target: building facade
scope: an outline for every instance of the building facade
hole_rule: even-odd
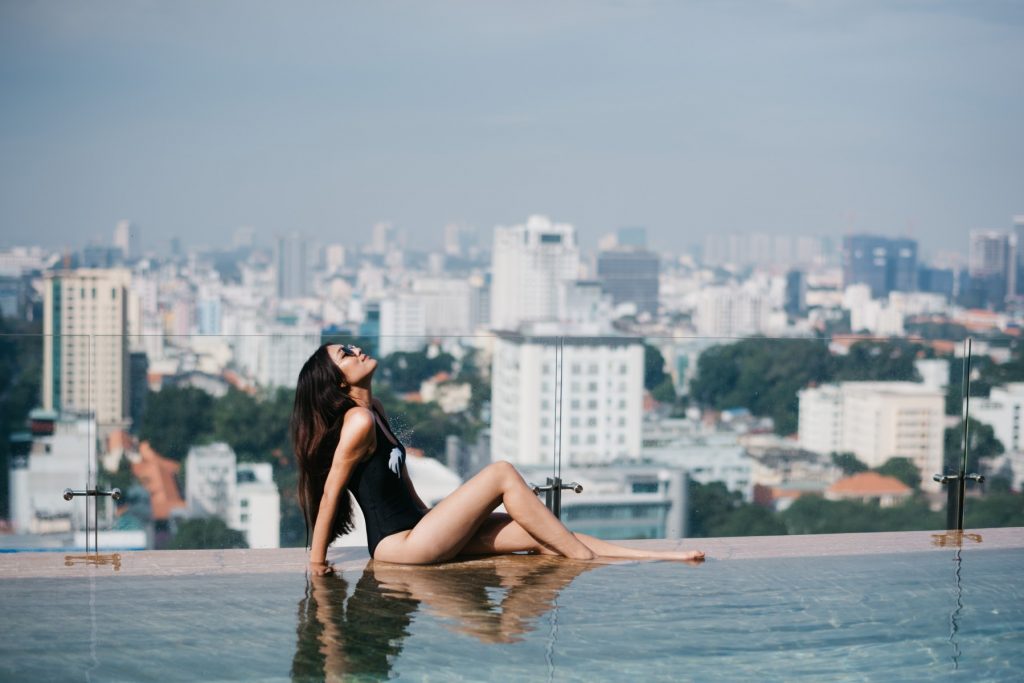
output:
[[[493,460],[505,459],[523,465],[551,464],[555,453],[560,451],[563,464],[584,465],[640,458],[642,439],[642,422],[644,351],[641,339],[626,337],[565,337],[558,362],[560,338],[501,333],[495,341],[492,363],[492,405],[491,450]]]
[[[129,415],[130,404],[127,305],[130,272],[123,269],[82,269],[47,273],[44,282],[43,386],[42,391],[43,409],[93,415],[101,427],[124,425]]]
[[[917,283],[917,241],[908,239],[894,239],[870,235],[847,235],[843,242],[843,274],[844,286],[855,284],[864,284],[869,285],[873,299],[887,296],[891,291],[915,291]]]
[[[945,418],[944,393],[939,389],[912,382],[844,382],[837,384],[805,389],[798,393],[799,405],[799,438],[802,448],[826,455],[835,452],[850,452],[869,467],[878,467],[894,456],[908,458],[916,465],[924,482],[930,482],[933,474],[942,472]]]
[[[579,276],[580,259],[575,230],[572,225],[552,222],[545,216],[531,216],[525,224],[505,228],[495,227],[493,251],[493,277],[491,285],[491,325],[494,329],[512,331],[524,322],[534,320],[554,320],[558,314],[558,292],[561,284],[575,279]]]
[[[613,304],[634,303],[638,312],[645,312],[655,316],[658,306],[659,278],[659,260],[658,255],[643,248],[620,246],[614,249],[602,251],[597,256],[597,276],[603,291],[611,296]]]

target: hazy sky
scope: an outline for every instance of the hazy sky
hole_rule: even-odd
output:
[[[33,2],[3,0],[0,9],[0,244],[78,245],[94,237],[108,239],[118,218],[136,221],[145,247],[163,247],[173,235],[191,244],[228,244],[234,227],[251,224],[263,238],[294,229],[339,242],[363,242],[371,224],[385,219],[410,232],[414,246],[439,244],[443,224],[460,221],[486,231],[540,212],[577,226],[585,245],[621,225],[644,225],[655,247],[676,248],[699,242],[708,231],[839,235],[851,229],[917,237],[925,250],[965,249],[970,228],[1009,229],[1012,214],[1024,213],[1024,2],[927,1],[567,2]]]

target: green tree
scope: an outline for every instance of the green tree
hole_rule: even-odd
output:
[[[921,345],[902,340],[889,340],[887,341],[864,341],[853,344],[846,355],[837,357],[833,381],[918,381],[919,377],[913,362],[922,349]]]
[[[450,354],[442,352],[430,357],[425,349],[417,352],[396,352],[391,354],[380,363],[382,377],[393,390],[399,393],[413,392],[418,391],[422,382],[440,372],[452,372],[454,359]]]
[[[994,436],[994,430],[990,425],[982,423],[972,418],[968,418],[968,452],[967,473],[979,473],[979,458],[995,456],[1004,453],[1004,445]],[[959,471],[963,456],[963,438],[962,423],[955,427],[946,429],[944,433],[944,462],[947,467],[955,471]]]
[[[655,346],[645,343],[644,346],[644,388],[650,391],[662,384],[667,378],[670,379],[665,371],[665,360],[659,349]]]
[[[740,493],[728,490],[723,482],[712,482],[704,485],[691,479],[689,487],[689,522],[688,537],[708,537],[754,535],[777,535],[786,533],[785,527],[777,520],[769,510],[744,502]]]
[[[242,462],[272,461],[277,453],[290,454],[288,427],[294,400],[294,389],[280,388],[262,396],[255,396],[233,389],[216,401],[213,411],[213,438],[228,443]]]
[[[776,434],[792,434],[797,428],[797,391],[809,385],[827,381],[832,377],[833,362],[826,345],[822,341],[797,339],[770,340],[758,337],[742,340],[733,344],[713,347],[705,351],[698,361],[697,374],[690,386],[691,396],[701,404],[719,410],[746,406],[754,415],[772,417]]]
[[[921,482],[921,474],[917,467],[909,458],[901,457],[894,457],[889,459],[882,465],[873,470],[880,474],[896,478],[908,486],[915,490],[919,490]]]
[[[670,376],[666,375],[662,381],[651,390],[651,394],[654,399],[662,403],[674,403],[677,398],[674,385]]]
[[[850,500],[830,501],[818,496],[806,495],[800,497],[781,514],[782,520],[790,534],[846,533],[938,529],[945,525],[944,513],[931,511],[924,500],[912,498],[899,505],[884,508],[875,503],[866,503]]]
[[[984,497],[968,499],[964,507],[965,527],[974,529],[1004,527],[1024,527],[1024,495],[1017,493],[990,493]]]
[[[0,518],[8,515],[8,478],[10,446],[9,439],[12,433],[26,429],[27,414],[41,403],[42,365],[43,343],[41,333],[41,320],[30,323],[0,318]]]
[[[833,464],[840,468],[845,476],[849,476],[855,474],[869,470],[867,465],[858,459],[854,454],[849,452],[837,453],[833,452],[831,456]]]
[[[248,547],[243,533],[229,528],[223,520],[214,517],[181,520],[178,524],[176,533],[168,545],[168,549],[211,549],[244,548]]]
[[[204,391],[191,387],[178,388],[171,386],[156,392],[148,392],[139,435],[141,440],[149,441],[156,450],[167,457],[180,461],[184,459],[192,445],[208,442],[213,434],[213,418],[214,398]]]

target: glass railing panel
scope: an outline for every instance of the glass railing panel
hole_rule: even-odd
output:
[[[563,502],[566,523],[583,531],[581,516],[608,521],[588,522],[587,532],[622,538],[832,533],[945,528],[945,490],[931,478],[943,466],[943,444],[957,418],[947,400],[952,344],[880,339],[648,337],[621,341],[634,350],[625,364],[625,388],[603,373],[616,368],[616,348],[607,341],[594,368],[580,364],[582,382],[588,369],[596,373],[590,398],[601,411],[588,422],[569,422],[565,437],[571,440],[573,426],[599,428],[595,441],[626,441],[624,452],[593,452],[564,460],[562,479],[592,479],[606,498],[568,495]]]
[[[561,338],[554,334],[529,334],[496,332],[492,340],[490,383],[490,461],[506,460],[513,463],[528,482],[543,487],[550,485],[550,480],[557,476],[559,459],[564,457],[564,442],[561,438],[561,429],[565,427],[560,415],[566,410],[563,383],[564,364]],[[540,492],[542,499],[549,500],[550,494]]]
[[[147,547],[161,549],[304,546],[308,541],[305,520],[298,499],[298,471],[289,434],[299,370],[320,344],[346,345],[373,362],[372,388],[390,430],[406,449],[408,467],[424,505],[432,506],[490,461],[491,379],[492,338],[488,336],[406,336],[356,335],[295,326],[275,334],[146,335],[97,341],[107,352],[123,341],[128,360],[129,398],[125,400],[123,420],[97,420],[101,486],[118,486],[125,491],[110,531],[129,524],[145,530]],[[351,505],[353,531],[337,540],[336,545],[365,546],[365,531],[359,506]]]
[[[55,550],[77,551],[86,548],[86,529],[97,518],[108,518],[114,509],[106,499],[97,504],[94,497],[79,494],[65,500],[64,489],[82,492],[95,487],[97,472],[95,441],[97,423],[92,419],[93,379],[91,367],[92,339],[86,335],[64,334],[40,335],[41,322],[24,322],[5,319],[0,340],[0,460],[0,517],[3,521],[0,548],[7,551]],[[89,546],[94,546],[96,536],[88,537]]]
[[[999,527],[1024,527],[1024,444],[1020,432],[1020,417],[1024,404],[1024,348],[1016,338],[1004,337],[988,338],[976,337],[957,345],[957,356],[951,364],[951,392],[958,391],[963,401],[963,417],[954,428],[946,433],[946,466],[948,472],[966,474],[963,525],[966,530]],[[982,475],[983,482],[971,475]]]

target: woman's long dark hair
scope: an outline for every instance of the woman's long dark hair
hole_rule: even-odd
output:
[[[345,381],[341,372],[328,353],[328,344],[322,344],[303,365],[299,374],[290,424],[290,436],[298,467],[298,500],[305,516],[308,548],[311,532],[314,528],[327,476],[331,466],[345,412],[355,404],[344,389]],[[352,509],[351,496],[342,490],[331,529],[328,544],[336,538],[352,530]]]

